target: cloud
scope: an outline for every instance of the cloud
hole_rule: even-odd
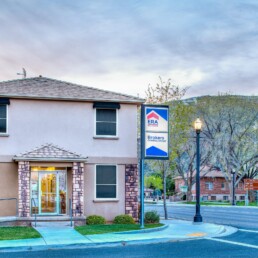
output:
[[[19,0],[1,0],[0,5],[0,80],[17,78],[16,74],[23,67],[27,68],[28,76],[41,75],[78,82],[82,82],[87,85],[97,86],[102,85],[113,90],[121,91],[121,85],[124,85],[123,92],[143,94],[148,84],[158,82],[158,76],[162,75],[164,79],[171,78],[178,84],[190,85],[189,95],[198,95],[215,94],[219,91],[226,91],[231,90],[236,93],[255,93],[257,86],[255,75],[258,61],[258,37],[257,28],[258,18],[257,14],[258,3],[252,0],[224,1],[220,0],[172,1],[168,0],[158,1],[151,0],[141,1],[134,0],[130,1],[97,1]]]

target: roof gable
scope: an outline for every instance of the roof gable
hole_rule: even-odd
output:
[[[85,161],[88,159],[87,158],[73,152],[64,149],[60,147],[53,144],[45,144],[40,147],[24,153],[17,155],[15,155],[13,159],[16,161],[22,160],[39,161]]]
[[[8,81],[0,82],[0,97],[18,98],[37,99],[53,99],[60,100],[83,101],[104,101],[111,102],[132,103],[139,104],[144,102],[144,100],[133,96],[128,95],[95,88],[62,81],[48,78],[44,77],[35,77],[31,78],[28,78]]]

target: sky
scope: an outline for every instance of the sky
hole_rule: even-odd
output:
[[[184,87],[190,87],[185,97],[190,97],[204,95],[216,95],[220,93],[228,93],[246,95],[258,95],[258,0],[130,0],[15,0],[0,0],[0,81],[18,79],[22,77],[16,73],[22,72],[22,67],[26,69],[27,77],[43,76],[136,96],[144,97],[148,85],[155,86],[161,76],[164,81],[171,79],[172,83]]]

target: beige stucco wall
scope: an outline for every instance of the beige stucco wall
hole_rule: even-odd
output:
[[[95,164],[87,164],[85,167],[85,216],[94,215],[100,215],[105,217],[107,221],[112,221],[116,215],[125,214],[125,165],[117,165],[118,190],[117,194],[118,198],[118,201],[113,201],[109,202],[109,201],[96,202],[95,197]]]
[[[17,164],[13,163],[0,163],[0,198],[18,198],[18,168]],[[0,201],[0,216],[15,216],[16,214],[16,209],[15,200],[10,200],[12,201]]]
[[[100,139],[94,139],[95,123],[95,109],[93,109],[93,103],[79,102],[54,101],[34,100],[27,100],[11,99],[8,109],[8,129],[9,137],[0,137],[0,145],[5,147],[0,149],[0,157],[12,157],[13,155],[25,152],[46,143],[52,143],[64,148],[70,150],[87,157],[120,157],[133,158],[137,157],[137,105],[121,104],[121,108],[118,111],[118,139],[114,140]]]

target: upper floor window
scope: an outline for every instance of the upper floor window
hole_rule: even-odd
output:
[[[206,182],[205,185],[205,189],[208,190],[213,190],[213,183],[211,182]]]
[[[97,108],[96,111],[96,136],[117,136],[117,109],[107,109]]]
[[[7,133],[7,105],[0,105],[0,133]]]

